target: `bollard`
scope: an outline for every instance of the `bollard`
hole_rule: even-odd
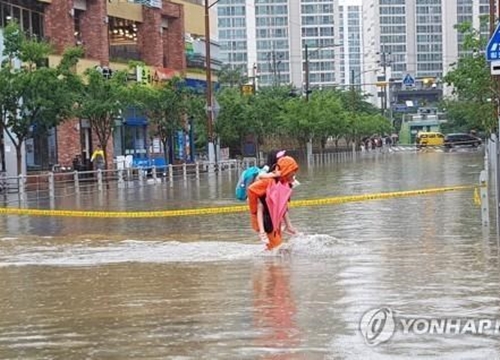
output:
[[[157,175],[156,166],[153,165],[152,168],[152,176],[154,184],[158,183],[157,182]]]
[[[99,191],[103,191],[103,176],[102,171],[103,170],[99,169],[97,171],[98,188]]]
[[[143,186],[144,178],[144,170],[141,168],[138,169],[138,174],[139,186]]]
[[[183,175],[183,179],[185,183],[187,180],[187,166],[185,162],[184,162],[182,166]]]
[[[119,170],[118,171],[118,186],[119,188],[123,188],[125,187],[124,180],[123,170],[121,169]]]
[[[173,187],[173,165],[171,164],[168,165],[168,170],[170,186]]]
[[[200,179],[199,164],[197,161],[195,164],[195,176],[198,181]]]
[[[489,158],[488,160],[489,153],[488,155],[489,149],[489,141],[487,140],[486,142],[484,158],[484,170],[485,168],[487,175],[489,172]]]
[[[489,226],[489,208],[488,189],[487,185],[488,173],[486,170],[482,170],[480,174],[480,190],[481,212],[482,225],[486,227]]]
[[[48,175],[49,197],[51,199],[53,199],[55,196],[54,179],[54,173],[50,172],[49,171]]]
[[[78,171],[74,171],[74,177],[73,175],[74,181],[75,193],[77,193],[77,195],[80,191],[79,184],[79,176]]]
[[[24,174],[23,176],[22,174],[18,176],[18,180],[19,196],[20,200],[23,201],[25,200],[25,189],[24,178]]]

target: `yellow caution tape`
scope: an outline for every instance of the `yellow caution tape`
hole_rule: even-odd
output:
[[[476,187],[474,191],[474,203],[476,206],[480,206],[481,204],[481,200],[479,192],[479,188]]]
[[[149,218],[172,217],[222,214],[235,213],[248,211],[248,205],[186,209],[154,211],[141,211],[137,212],[125,211],[90,211],[68,210],[35,209],[21,208],[0,208],[0,215],[27,215],[36,216],[69,217],[102,218]],[[457,186],[427,189],[369,194],[346,196],[305,200],[295,200],[290,203],[290,207],[300,207],[329,205],[363,201],[385,199],[441,193],[453,191],[468,190],[477,188],[477,185],[466,185],[462,186]]]

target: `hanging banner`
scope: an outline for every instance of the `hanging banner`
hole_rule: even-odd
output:
[[[181,160],[185,160],[185,141],[184,132],[182,131],[178,131],[176,134],[176,154],[177,159]]]

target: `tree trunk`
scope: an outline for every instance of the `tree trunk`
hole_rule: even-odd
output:
[[[104,154],[104,170],[107,170],[108,168],[108,164],[107,160],[108,156],[107,149],[107,141],[106,144],[101,144],[102,149]]]
[[[168,159],[168,140],[166,138],[162,138],[161,140],[163,147],[164,161],[165,159],[165,165],[166,167],[169,162]]]
[[[22,142],[19,141],[19,143],[16,143],[15,146],[16,151],[17,169],[17,176],[21,175],[22,173],[22,150],[21,152],[22,146]]]
[[[326,148],[327,139],[326,137],[322,137],[320,140],[320,146],[321,154],[323,154]]]

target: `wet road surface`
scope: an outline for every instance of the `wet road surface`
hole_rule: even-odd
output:
[[[265,253],[249,226],[248,213],[163,219],[71,219],[0,216],[0,359],[372,359],[437,358],[444,359],[497,358],[500,351],[500,335],[474,335],[404,334],[399,331],[387,342],[374,347],[368,345],[359,330],[360,318],[370,309],[388,307],[400,315],[433,318],[500,318],[500,266],[497,239],[481,227],[480,209],[474,206],[472,190],[444,194],[316,207],[291,209],[291,218],[302,234],[288,240],[286,255],[274,256]],[[333,164],[301,169],[298,177],[302,184],[294,193],[295,200],[342,195],[404,190],[477,183],[483,160],[481,153],[426,153],[422,154],[398,154],[361,159],[353,163]],[[128,210],[152,210],[236,204],[232,197],[237,175],[225,174],[173,186],[153,186],[57,200],[57,208]],[[36,206],[49,206],[39,201]]]

